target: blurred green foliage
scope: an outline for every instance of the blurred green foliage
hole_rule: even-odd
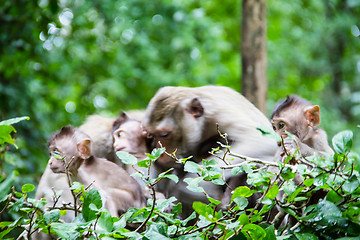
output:
[[[155,0],[150,3],[143,0],[103,1],[68,0],[50,1],[3,0],[0,4],[0,110],[2,119],[27,115],[32,119],[18,125],[19,138],[16,142],[20,149],[14,153],[10,150],[6,154],[3,170],[8,173],[15,169],[23,176],[18,184],[36,183],[48,160],[46,144],[49,134],[67,124],[80,125],[87,115],[94,113],[116,115],[123,109],[145,108],[148,102],[158,88],[167,85],[177,85],[196,86],[208,84],[227,85],[239,91],[241,83],[239,46],[240,41],[241,1]],[[342,129],[353,129],[356,141],[358,133],[357,126],[360,116],[360,59],[359,30],[360,0],[307,1],[303,0],[287,1],[268,0],[267,4],[268,12],[268,111],[270,112],[276,101],[288,94],[299,94],[322,107],[322,126],[329,134],[329,138]],[[355,140],[355,146],[360,146]]]

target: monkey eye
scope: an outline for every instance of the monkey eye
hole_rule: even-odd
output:
[[[56,159],[60,159],[62,160],[65,158],[61,155],[60,150],[59,152],[56,148],[53,152],[52,150],[50,154],[51,155]]]
[[[276,131],[276,126],[274,125],[272,125],[274,131]]]
[[[164,138],[168,137],[170,132],[166,131],[161,131],[163,132],[159,132],[158,135],[157,133],[158,137]]]
[[[279,129],[283,129],[286,125],[284,122],[280,121],[278,124]]]

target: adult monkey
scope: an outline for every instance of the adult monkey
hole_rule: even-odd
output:
[[[196,88],[184,87],[162,87],[151,100],[147,108],[143,124],[145,128],[155,139],[156,143],[160,142],[166,148],[167,152],[175,152],[178,157],[186,157],[193,156],[193,161],[200,162],[203,158],[210,157],[208,153],[212,147],[219,146],[217,143],[220,139],[217,128],[217,124],[220,131],[228,134],[228,139],[232,146],[232,151],[239,154],[264,160],[273,161],[278,148],[275,140],[264,137],[256,128],[262,126],[271,128],[270,122],[258,109],[239,93],[227,87],[215,86],[205,86]],[[177,187],[170,187],[166,190],[168,195],[175,195],[183,204],[187,208],[191,209],[192,202],[196,200],[207,202],[206,197],[201,193],[196,193],[188,191],[183,181],[180,181]],[[225,196],[222,187],[208,182],[202,182],[203,189],[214,198],[221,199]],[[171,158],[164,154],[157,160],[157,164],[166,169],[177,166],[176,162]],[[225,176],[226,180],[231,180],[232,176],[230,171],[225,171]],[[185,177],[197,176],[194,174],[186,173]],[[238,163],[244,160],[236,159],[232,163]],[[243,176],[236,176],[238,180]],[[245,181],[240,185],[246,185]]]

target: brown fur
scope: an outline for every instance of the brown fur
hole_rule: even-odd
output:
[[[204,86],[195,88],[183,87],[164,87],[159,90],[149,103],[143,123],[147,131],[171,153],[176,150],[176,155],[180,158],[192,156],[194,161],[199,162],[204,158],[208,157],[212,147],[219,146],[217,142],[218,138],[217,123],[221,132],[228,134],[228,139],[232,144],[232,152],[265,160],[273,161],[278,148],[274,140],[262,136],[256,127],[271,127],[270,123],[266,117],[252,104],[240,94],[230,88],[217,86]],[[187,190],[183,179],[189,177],[196,177],[196,174],[188,173],[182,176],[181,166],[166,155],[162,155],[157,161],[158,165],[165,169],[172,167],[178,168],[177,173],[181,179],[176,186],[172,183],[165,187],[165,195],[169,196],[174,195],[183,203],[183,208],[191,209],[192,201],[208,201],[202,193],[195,193]],[[211,197],[221,200],[224,196],[224,190],[221,186],[215,185],[210,182],[202,182],[201,185]],[[229,170],[224,172],[226,180],[233,178]],[[244,161],[240,159],[236,159],[230,163],[235,164]],[[238,176],[242,179],[247,179],[243,176]],[[220,165],[225,163],[219,161]],[[247,184],[242,182],[241,186]]]
[[[71,126],[61,128],[60,132],[55,133],[51,139],[49,146],[49,152],[55,151],[62,156],[63,160],[52,156],[49,161],[49,165],[52,170],[57,173],[62,173],[66,172],[66,164],[71,163],[68,169],[71,175],[72,181],[78,181],[86,186],[91,185],[99,191],[105,206],[113,216],[119,216],[120,212],[126,211],[130,207],[141,207],[145,205],[145,200],[139,185],[127,172],[117,165],[105,159],[94,157],[91,152],[91,140],[86,134]]]
[[[274,109],[271,119],[274,129],[279,135],[283,137],[285,146],[292,154],[299,145],[301,156],[306,157],[316,153],[320,155],[324,152],[332,154],[333,152],[328,143],[326,132],[318,127],[320,123],[320,109],[318,105],[313,106],[310,102],[297,96],[288,96],[285,100],[279,103]],[[289,139],[285,131],[293,134],[296,139],[295,142]]]

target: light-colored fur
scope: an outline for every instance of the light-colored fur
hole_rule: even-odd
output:
[[[271,124],[264,114],[240,94],[228,87],[214,86],[204,86],[195,88],[185,87],[164,87],[159,90],[149,103],[143,123],[145,127],[150,133],[166,129],[166,120],[168,123],[168,127],[175,129],[177,125],[183,131],[174,134],[182,134],[183,141],[176,146],[170,147],[170,152],[177,148],[176,154],[179,158],[188,157],[193,154],[196,150],[200,142],[212,136],[217,136],[217,131],[216,124],[218,124],[220,131],[228,134],[228,138],[232,141],[232,146],[231,151],[235,153],[268,161],[273,161],[278,148],[275,140],[262,136],[261,132],[256,129],[258,127],[264,127],[271,128]],[[188,185],[182,180],[189,177],[198,177],[193,173],[186,173],[176,186],[171,182],[166,186],[165,193],[166,196],[176,196],[183,204],[184,208],[191,209],[192,201],[208,201],[203,193],[197,193],[189,191],[186,187]],[[210,182],[203,181],[201,185],[209,195],[217,199],[222,199],[223,195],[222,186],[216,185]],[[189,105],[193,99],[197,99],[203,108],[203,114],[199,117],[194,117],[188,112]],[[225,171],[226,180],[233,177],[229,171]],[[244,160],[237,158],[231,164],[243,162]],[[202,159],[193,159],[198,163]],[[225,164],[221,161],[219,161],[220,166]],[[228,156],[228,161],[234,157]],[[210,156],[209,159],[214,158]]]

